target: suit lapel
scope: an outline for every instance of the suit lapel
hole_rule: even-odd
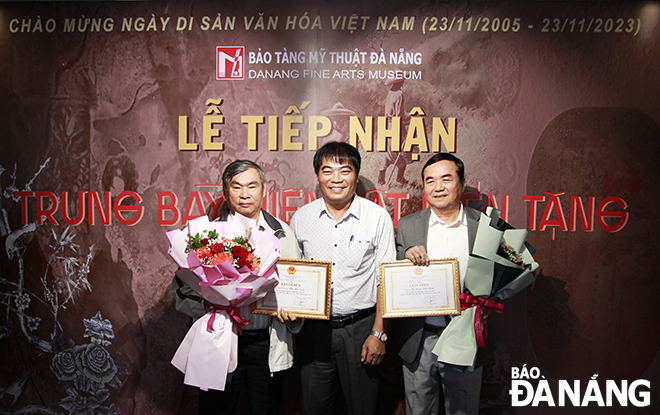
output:
[[[416,234],[421,238],[413,245],[422,245],[426,249],[428,249],[427,245],[429,226],[429,220],[431,212],[430,208],[426,208],[420,212],[416,225],[417,229],[421,229],[421,232]]]

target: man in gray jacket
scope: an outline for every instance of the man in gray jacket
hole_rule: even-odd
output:
[[[463,206],[461,201],[465,185],[464,166],[461,160],[449,153],[438,153],[431,157],[422,170],[424,193],[428,208],[402,218],[398,224],[396,241],[397,259],[408,259],[416,265],[428,265],[430,258],[458,258],[461,292],[464,287],[464,279],[469,255],[472,250],[480,216],[478,211]],[[407,415],[438,414],[442,405],[445,414],[478,414],[481,379],[481,370],[485,349],[481,349],[474,366],[462,372],[439,361],[432,351],[447,323],[444,315],[398,319],[395,332],[392,336],[398,347],[399,354],[403,361],[406,408]]]
[[[199,391],[199,414],[234,414],[239,400],[241,389],[245,385],[248,395],[249,410],[251,414],[275,414],[279,413],[284,381],[284,371],[293,365],[293,356],[292,333],[297,333],[301,328],[302,320],[292,317],[290,313],[280,310],[276,319],[269,316],[255,315],[250,312],[250,306],[240,307],[240,315],[250,321],[248,325],[242,327],[243,335],[239,336],[237,369],[230,374],[224,391]],[[225,201],[220,207],[217,213],[211,211],[211,219],[222,221],[231,221],[236,213],[255,220],[259,229],[270,231],[281,240],[278,249],[283,258],[299,258],[300,254],[297,242],[290,227],[261,208],[265,189],[265,175],[260,166],[250,160],[236,160],[228,165],[223,172],[223,190]],[[176,301],[176,309],[196,319],[204,315],[209,309],[209,304],[197,295],[175,275],[170,288]]]

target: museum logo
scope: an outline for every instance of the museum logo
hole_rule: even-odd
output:
[[[245,48],[242,46],[218,46],[216,49],[216,58],[217,62],[216,75],[217,80],[244,80],[244,62]]]
[[[511,396],[511,403],[512,407],[527,406],[540,406],[544,403],[552,407],[557,406],[561,407],[568,406],[579,407],[596,406],[601,407],[624,406],[632,405],[636,407],[645,407],[650,405],[651,398],[650,394],[651,384],[648,380],[640,379],[632,381],[624,380],[617,382],[613,380],[597,381],[598,374],[594,374],[585,384],[578,380],[573,380],[572,384],[565,380],[558,380],[556,387],[551,388],[548,381],[540,373],[539,368],[533,367],[528,370],[525,364],[522,368],[512,367],[511,374],[511,388],[508,392]]]

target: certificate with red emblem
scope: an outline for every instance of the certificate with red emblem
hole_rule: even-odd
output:
[[[276,265],[280,283],[264,297],[252,304],[252,314],[262,314],[275,316],[280,308],[291,312],[294,316],[315,319],[329,320],[330,314],[330,307],[331,261],[302,260],[280,258]]]
[[[430,260],[429,266],[415,266],[408,260],[392,262],[385,262],[380,264],[380,277],[383,317],[412,317],[446,315],[456,315],[461,313],[459,297],[460,291],[458,268],[458,262],[456,258]]]

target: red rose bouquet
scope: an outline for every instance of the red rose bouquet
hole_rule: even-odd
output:
[[[227,261],[233,265],[235,269],[239,270],[243,267],[247,267],[253,272],[259,269],[260,259],[254,255],[254,249],[249,241],[249,233],[238,237],[229,239],[218,235],[217,231],[213,230],[210,231],[204,230],[202,234],[188,235],[189,239],[188,245],[186,251],[194,251],[202,264],[208,266],[215,266]]]
[[[279,258],[277,247],[280,241],[270,232],[257,230],[257,222],[237,214],[231,222],[210,222],[205,215],[190,221],[186,228],[166,233],[171,243],[169,253],[181,269],[175,274],[199,295],[214,305],[212,310],[195,322],[184,339],[172,360],[172,364],[185,374],[184,383],[206,389],[224,390],[226,375],[236,369],[238,335],[241,325],[248,323],[239,315],[238,308],[247,305],[263,297],[277,285],[279,278],[274,266]]]
[[[256,230],[256,221],[246,218],[237,213],[231,222],[211,222],[204,216],[191,220],[186,228],[166,233],[171,243],[169,254],[182,269],[176,274],[197,293],[211,303],[236,308],[249,304],[266,295],[277,283],[279,279],[274,266],[279,258],[277,247],[280,241],[271,232]]]

